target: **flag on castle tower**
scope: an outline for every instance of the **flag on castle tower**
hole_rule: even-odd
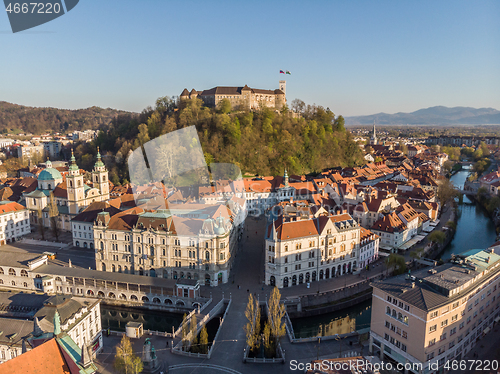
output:
[[[284,74],[286,73],[282,70],[280,70],[280,73]]]
[[[286,70],[286,74],[291,75],[290,71]]]

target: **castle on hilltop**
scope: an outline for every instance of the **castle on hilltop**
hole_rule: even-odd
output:
[[[227,87],[217,86],[207,90],[197,91],[193,88],[190,92],[185,88],[180,95],[180,100],[186,100],[193,99],[198,97],[204,101],[205,105],[215,107],[222,99],[228,99],[233,107],[240,107],[248,109],[257,109],[263,106],[280,110],[286,103],[286,81],[280,79],[279,84],[280,89],[270,90],[251,88],[246,85],[242,87]]]

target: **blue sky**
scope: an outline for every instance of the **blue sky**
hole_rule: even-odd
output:
[[[436,105],[500,108],[500,1],[494,1],[245,1],[224,1],[82,0],[71,12],[49,23],[24,32],[12,34],[6,13],[0,10],[0,100],[33,106],[48,106],[75,109],[94,105],[136,111],[154,103],[157,97],[179,95],[184,88],[201,90],[220,85],[275,89],[284,75],[279,73],[280,68],[291,71],[292,75],[287,77],[287,101],[299,98],[310,104],[323,105],[344,116],[412,111]]]

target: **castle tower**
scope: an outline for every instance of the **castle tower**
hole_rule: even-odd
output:
[[[94,166],[92,173],[92,178],[93,186],[98,189],[101,195],[101,201],[109,200],[109,193],[108,172],[104,164],[101,160],[101,156],[99,150],[99,146],[97,151],[97,160]]]
[[[279,88],[286,96],[286,81],[284,80],[280,80],[279,83]]]
[[[84,199],[84,184],[83,177],[80,173],[79,167],[77,166],[75,158],[72,149],[71,165],[70,163],[69,172],[66,178],[67,180],[67,191],[69,210],[69,214],[79,214],[79,207]]]

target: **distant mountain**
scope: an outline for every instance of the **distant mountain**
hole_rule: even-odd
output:
[[[52,108],[32,107],[14,104],[3,101],[0,101],[0,132],[10,132],[18,130],[27,133],[39,134],[50,130],[54,130],[58,132],[93,129],[97,129],[102,125],[108,125],[112,119],[119,115],[131,115],[132,113],[109,108],[105,109],[93,106],[85,109],[71,110]]]
[[[482,108],[478,109],[469,107],[456,107],[450,108],[442,106],[438,106],[429,108],[422,109],[409,113],[403,113],[401,112],[393,114],[381,113],[371,115],[347,117],[345,119],[346,125],[369,125],[375,123],[379,125],[454,125],[469,124],[473,125],[500,124],[500,111],[492,108]]]

